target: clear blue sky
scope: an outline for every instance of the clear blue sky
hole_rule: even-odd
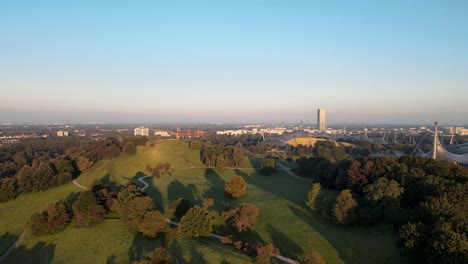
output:
[[[468,124],[468,1],[374,1],[252,1],[26,1],[0,1],[0,121],[75,122],[270,122],[316,122],[316,108],[327,108],[328,123],[429,123],[437,120],[442,123]]]

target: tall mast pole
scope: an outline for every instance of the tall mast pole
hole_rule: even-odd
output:
[[[438,122],[435,122],[434,137],[433,154],[432,158],[435,159],[436,159],[437,144],[437,140],[438,126]]]

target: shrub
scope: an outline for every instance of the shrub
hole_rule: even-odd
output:
[[[234,176],[230,181],[225,184],[225,193],[227,194],[232,198],[237,199],[242,197],[246,195],[247,184],[246,183],[242,177],[238,176]]]

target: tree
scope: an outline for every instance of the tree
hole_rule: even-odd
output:
[[[301,263],[304,264],[326,264],[325,260],[323,259],[321,255],[314,251],[310,254],[306,255],[302,260]]]
[[[26,225],[26,229],[28,233],[34,236],[38,236],[43,235],[48,233],[47,222],[47,217],[46,212],[39,213],[35,212],[36,213],[33,213],[29,221],[28,221]]]
[[[172,263],[172,259],[170,254],[167,249],[166,249],[162,247],[157,247],[149,254],[143,259],[139,261],[133,261],[132,264],[170,264]]]
[[[86,170],[92,166],[93,164],[93,162],[87,158],[83,156],[79,156],[78,158],[77,156],[76,164],[79,170],[80,171],[82,172]]]
[[[159,163],[153,168],[152,168],[148,165],[146,169],[151,175],[151,176],[155,176],[158,178],[163,175],[167,174],[171,177],[173,172],[174,172],[174,169],[170,163],[166,162],[164,163]]]
[[[103,206],[98,204],[97,200],[93,192],[89,190],[81,193],[76,202],[72,205],[74,216],[74,220],[75,224],[79,227],[87,227],[103,221],[105,216],[106,212]]]
[[[381,177],[375,181],[375,182],[364,187],[364,193],[366,193],[366,197],[370,200],[383,203],[385,205],[391,204],[395,205],[399,205],[399,198],[403,192],[403,188],[398,184],[398,182]]]
[[[170,209],[173,214],[174,218],[178,221],[182,220],[181,219],[193,205],[192,204],[190,201],[183,198],[180,198],[176,200],[171,204]]]
[[[306,202],[307,206],[310,208],[314,208],[315,204],[315,202],[320,191],[321,187],[320,183],[314,183],[311,190],[308,194],[308,198]]]
[[[18,191],[17,182],[15,178],[8,178],[4,179],[0,179],[0,202],[4,202],[15,199],[18,195]]]
[[[234,227],[239,233],[245,231],[256,223],[258,215],[258,209],[252,204],[248,203],[244,203],[239,206],[235,208],[230,210],[223,215],[228,224]]]
[[[132,142],[128,142],[124,145],[123,150],[124,153],[132,155],[137,153],[137,149],[134,143]]]
[[[181,236],[186,237],[192,237],[197,238],[203,236],[210,236],[211,234],[213,224],[214,220],[212,213],[205,208],[196,206],[189,209],[185,215],[181,218],[179,229]]]
[[[69,221],[69,216],[67,211],[67,207],[64,201],[58,201],[58,202],[51,204],[48,206],[47,215],[47,227],[49,233],[55,233],[64,229],[68,223]]]
[[[276,164],[276,160],[272,159],[268,159],[263,162],[262,161],[261,168],[261,172],[266,175],[270,175],[276,172],[277,168]]]
[[[230,181],[225,184],[225,193],[229,195],[231,198],[236,199],[240,198],[246,195],[246,193],[247,185],[244,179],[240,176],[234,176]]]
[[[423,251],[428,239],[427,228],[424,224],[419,222],[420,223],[409,223],[403,226],[399,230],[399,238],[397,242],[397,247],[403,247],[407,252],[412,253],[420,253]]]
[[[202,202],[202,207],[206,208],[207,209],[212,206],[214,205],[214,200],[211,198],[206,198],[208,199],[204,199]]]
[[[160,211],[156,210],[152,210],[147,212],[146,212],[138,226],[138,231],[149,237],[156,237],[158,234],[166,232],[168,230],[168,226],[166,222],[166,218],[164,216]]]
[[[347,225],[353,223],[356,219],[357,202],[352,196],[351,191],[347,189],[343,190],[337,197],[332,212],[335,221],[340,224]]]
[[[127,224],[130,229],[135,231],[139,230],[141,221],[142,222],[146,214],[154,210],[154,202],[150,197],[146,196],[138,196],[130,200],[124,205],[118,205],[117,210],[120,216],[122,221]],[[151,215],[152,218],[156,215]]]
[[[279,249],[275,248],[272,244],[265,244],[267,245],[262,245],[258,247],[257,248],[256,264],[270,264],[271,262],[271,255],[274,254],[279,254]]]

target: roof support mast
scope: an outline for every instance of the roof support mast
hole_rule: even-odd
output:
[[[437,140],[438,126],[438,122],[435,122],[434,135],[434,141],[433,150],[433,154],[432,158],[435,159],[436,159],[437,145]]]

